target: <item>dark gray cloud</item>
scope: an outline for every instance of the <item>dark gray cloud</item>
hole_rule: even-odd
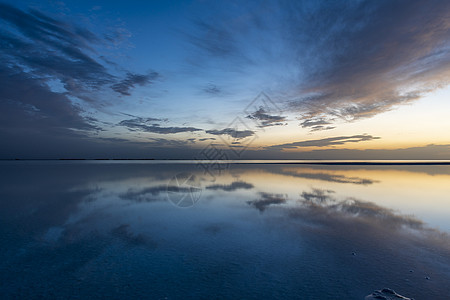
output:
[[[105,146],[104,141],[93,142],[93,137],[105,124],[88,115],[84,105],[99,107],[104,100],[93,97],[92,92],[109,92],[112,85],[118,93],[128,94],[133,86],[151,83],[156,75],[152,73],[140,75],[125,71],[116,71],[121,68],[109,69],[103,57],[98,55],[96,47],[108,47],[108,42],[102,37],[86,29],[64,20],[59,20],[33,9],[24,11],[7,4],[0,3],[0,82],[0,137],[8,146],[2,151],[2,155],[22,155],[28,149],[27,158],[53,153],[51,157],[63,157],[77,148],[79,152],[76,156],[92,156],[86,149],[99,149]],[[121,80],[120,72],[125,72],[125,78]],[[32,152],[29,145],[34,145]]]
[[[216,140],[216,138],[201,138],[197,140],[201,141],[212,140]]]
[[[6,4],[0,4],[0,17],[21,34],[16,34],[11,30],[1,32],[1,46],[2,54],[7,57],[10,62],[25,64],[39,74],[56,76],[62,79],[65,83],[71,79],[90,87],[101,85],[113,81],[113,76],[109,74],[105,68],[88,54],[90,50],[90,43],[98,40],[94,34],[85,30],[81,31],[69,24],[54,19],[36,11],[24,12]]]
[[[55,141],[52,146],[56,146],[63,139],[84,137],[87,131],[94,131],[101,130],[96,119],[86,116],[80,106],[72,104],[69,93],[59,93],[52,91],[51,80],[58,79],[66,85],[74,81],[82,81],[85,86],[93,86],[113,80],[113,77],[106,72],[105,68],[85,53],[90,51],[90,44],[99,42],[94,34],[72,25],[51,18],[35,10],[31,10],[27,13],[6,4],[0,4],[0,21],[2,25],[0,32],[0,79],[2,83],[0,87],[0,113],[1,117],[0,128],[1,138],[9,144],[27,140],[31,137],[43,140],[60,137],[60,141]]]
[[[137,118],[124,120],[118,123],[118,125],[126,127],[131,130],[137,130],[145,132],[155,133],[162,134],[173,134],[183,132],[188,132],[201,131],[202,129],[191,127],[161,127],[159,123],[163,119],[147,118],[141,118]]]
[[[321,139],[301,141],[299,142],[288,143],[266,147],[266,149],[277,149],[281,150],[288,149],[294,149],[302,147],[325,147],[329,146],[342,145],[348,143],[355,143],[377,139],[381,137],[374,137],[370,135],[364,134],[362,135],[344,136],[325,138]]]
[[[331,122],[326,120],[322,118],[318,118],[316,119],[308,119],[303,121],[300,125],[301,127],[305,128],[309,127],[320,126],[325,125],[332,124]]]
[[[251,114],[247,115],[246,118],[251,119],[258,121],[260,127],[268,127],[273,126],[286,125],[286,117],[282,116],[274,115],[267,114],[263,107],[260,107],[259,109]]]
[[[276,194],[261,192],[260,195],[260,199],[251,201],[246,202],[257,209],[261,212],[263,212],[268,206],[275,205],[283,204],[286,202],[286,198],[282,195],[280,194]]]
[[[149,83],[159,75],[155,71],[144,75],[135,74],[128,72],[123,79],[111,73],[100,61],[101,57],[96,57],[95,45],[106,45],[107,41],[88,30],[67,22],[55,19],[41,12],[32,9],[26,12],[7,4],[0,4],[0,18],[6,25],[0,32],[0,59],[8,65],[13,65],[31,74],[36,78],[60,80],[67,91],[73,95],[85,100],[88,98],[82,94],[90,90],[97,90],[106,85],[111,85],[113,90],[124,95],[129,95],[129,90],[136,85],[144,85]]]
[[[315,131],[330,130],[335,128],[335,126],[325,126],[332,124],[332,121],[329,121],[322,117],[317,117],[319,118],[307,118],[303,120],[304,121],[299,124],[303,128],[309,128],[311,132]]]
[[[161,134],[171,134],[183,132],[189,132],[200,131],[203,129],[200,129],[192,127],[168,127],[150,126],[144,126],[140,128],[147,132],[149,132]]]
[[[101,129],[96,124],[96,119],[83,116],[83,111],[80,107],[73,105],[65,94],[57,93],[51,91],[44,80],[35,79],[31,74],[24,72],[19,68],[4,66],[0,66],[0,80],[2,83],[0,86],[0,133],[7,135],[12,135],[18,138],[26,138],[28,135],[33,136],[40,136],[44,135],[49,137],[62,135],[66,136],[81,136],[83,131],[93,131]]]
[[[149,140],[153,142],[153,145],[161,147],[183,147],[183,146],[195,144],[195,138],[191,139],[181,140],[168,139],[160,138],[150,138]]]
[[[147,74],[143,75],[130,73],[127,73],[126,78],[117,83],[113,85],[112,84],[112,89],[117,92],[123,95],[127,96],[131,95],[130,93],[130,89],[134,88],[136,84],[142,86],[147,85],[160,76],[157,72],[152,71]]]
[[[119,124],[123,126],[130,126],[128,127],[138,126],[142,124],[157,124],[160,122],[165,121],[163,122],[167,121],[167,119],[155,118],[149,117],[143,118],[145,117],[137,117],[132,115],[128,115],[135,118],[131,119],[129,119],[121,121]]]
[[[234,138],[239,139],[245,138],[251,136],[255,134],[255,132],[251,130],[238,130],[231,128],[224,128],[226,129],[218,130],[206,130],[205,132],[210,134],[217,135],[228,135]]]
[[[312,126],[310,130],[312,132],[316,131],[329,130],[336,128],[335,126],[331,126],[315,125],[317,126]]]
[[[235,181],[228,185],[223,185],[219,184],[207,186],[206,189],[216,190],[231,191],[235,191],[239,189],[251,189],[254,187],[253,184],[240,181]]]

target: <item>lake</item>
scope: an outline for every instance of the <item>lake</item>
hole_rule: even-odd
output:
[[[210,164],[201,162],[115,161],[2,161],[1,166],[0,199],[0,293],[6,298],[137,298],[160,299],[252,299],[271,298],[294,299],[362,299],[374,291],[389,288],[406,297],[418,299],[450,299],[450,165],[337,165],[268,163]]]

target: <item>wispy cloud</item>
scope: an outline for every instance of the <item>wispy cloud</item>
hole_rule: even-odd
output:
[[[258,121],[259,121],[260,125],[258,126],[263,127],[268,127],[273,126],[286,125],[286,117],[277,115],[273,115],[266,113],[266,112],[263,107],[260,107],[259,109],[251,114],[247,115],[246,118],[251,119]]]
[[[211,83],[203,87],[202,91],[208,94],[213,95],[218,95],[223,93],[223,90],[222,92],[221,88],[214,84]]]
[[[126,78],[117,83],[112,85],[112,89],[117,92],[123,95],[127,96],[131,95],[130,93],[130,89],[134,88],[136,84],[142,86],[147,85],[160,76],[157,72],[152,71],[147,74],[143,75],[130,73],[127,73]]]
[[[183,147],[183,146],[195,144],[195,138],[192,138],[184,140],[167,139],[161,138],[152,138],[148,139],[152,142],[152,145],[162,147]]]
[[[355,143],[373,140],[381,138],[365,134],[362,134],[364,135],[342,136],[334,137],[319,139],[302,141],[282,144],[266,147],[266,149],[276,149],[280,150],[289,149],[294,149],[304,147],[326,147],[331,146],[342,145],[348,143]]]
[[[173,134],[183,132],[190,132],[201,131],[202,129],[191,127],[161,127],[160,124],[155,122],[163,121],[161,119],[149,118],[135,118],[133,119],[123,120],[117,125],[126,127],[131,130],[137,130],[145,132],[155,133],[162,134]]]
[[[303,68],[308,76],[306,81],[300,85],[296,99],[291,102],[291,107],[300,111],[306,120],[323,116],[332,117],[341,121],[348,121],[372,116],[391,109],[396,105],[411,102],[438,87],[448,84],[450,59],[449,50],[450,4],[437,1],[428,2],[420,1],[411,1],[407,6],[395,1],[381,1],[373,2],[363,1],[351,3],[318,4],[305,15],[305,10],[308,4],[292,2],[288,4],[289,10],[288,15],[291,19],[288,29],[291,35],[297,37],[291,44],[303,58]],[[302,48],[300,44],[307,44],[309,49]],[[320,40],[315,38],[321,36]]]
[[[240,139],[245,138],[251,136],[255,134],[255,132],[251,130],[238,130],[231,128],[224,128],[226,129],[218,130],[206,130],[205,132],[209,134],[216,135],[227,135],[236,139]]]
[[[312,131],[330,130],[335,128],[335,126],[326,126],[332,124],[332,121],[328,121],[323,118],[319,117],[315,117],[317,118],[311,118],[303,119],[303,121],[299,125],[303,128],[309,128],[311,132]]]
[[[197,140],[201,141],[214,140],[216,140],[216,138],[215,138],[201,138]]]

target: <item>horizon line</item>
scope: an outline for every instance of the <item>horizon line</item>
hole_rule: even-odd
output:
[[[40,158],[14,158],[12,159],[0,159],[0,161],[84,161],[88,162],[107,161],[142,161],[158,163],[186,163],[190,164],[195,163],[201,163],[214,164],[218,163],[223,164],[306,164],[329,165],[450,165],[450,160],[429,159],[425,160],[419,159],[405,159],[401,160],[395,159],[390,160],[386,159],[355,160],[337,159],[332,160],[328,159],[305,159],[301,160],[291,159],[246,159],[224,160],[189,159],[169,158],[165,159],[145,158],[52,158],[48,159]]]

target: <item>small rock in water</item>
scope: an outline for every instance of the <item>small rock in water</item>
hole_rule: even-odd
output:
[[[365,297],[365,300],[374,300],[376,299],[381,300],[379,299],[386,300],[415,300],[412,298],[408,298],[396,293],[394,290],[388,288],[384,288],[384,289],[375,291],[371,294]]]

